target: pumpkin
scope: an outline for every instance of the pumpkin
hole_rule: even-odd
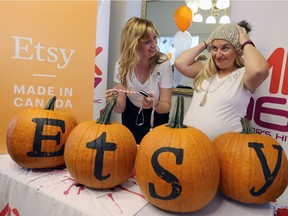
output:
[[[184,100],[181,96],[178,97],[171,117],[168,124],[164,124],[154,128],[146,134],[140,144],[136,159],[136,178],[141,191],[147,200],[155,206],[161,209],[173,212],[191,212],[199,210],[209,204],[215,196],[217,191],[220,177],[220,170],[218,158],[210,140],[202,131],[192,127],[183,125]]]
[[[243,203],[260,204],[275,200],[277,198],[283,193],[286,188],[288,179],[288,175],[287,158],[285,153],[280,144],[270,136],[262,134],[254,134],[253,129],[249,121],[245,118],[241,118],[242,127],[243,129],[242,133],[232,132],[225,133],[215,138],[213,142],[219,157],[221,174],[220,181],[220,191],[225,195],[230,198]]]
[[[64,165],[64,147],[69,134],[77,124],[76,120],[70,115],[65,112],[53,110],[57,96],[53,96],[48,102],[44,109],[36,108],[25,109],[15,115],[10,122],[8,128],[6,135],[7,152],[16,163],[25,168],[50,168]]]
[[[128,128],[117,122],[110,123],[110,119],[111,113],[116,102],[115,97],[113,100],[109,101],[100,117],[97,121],[86,121],[81,123],[74,128],[67,141],[64,154],[65,161],[67,169],[74,180],[83,185],[90,187],[99,189],[112,188],[126,181],[129,177],[133,170],[137,151],[137,146],[135,138]]]

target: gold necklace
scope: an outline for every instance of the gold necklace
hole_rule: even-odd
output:
[[[233,74],[231,73],[225,78],[226,79],[222,81],[216,88],[211,91],[209,91],[211,85],[217,75],[217,74],[215,75],[209,84],[208,88],[207,88],[203,97],[199,105],[202,106],[204,106],[205,105],[207,101],[207,97],[208,93],[210,93],[214,92],[225,83],[226,80],[230,78],[229,77]]]

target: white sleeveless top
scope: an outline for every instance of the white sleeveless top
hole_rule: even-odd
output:
[[[243,85],[243,76],[245,72],[245,67],[236,70],[226,77],[220,78],[217,73],[211,82],[204,80],[202,84],[203,91],[194,91],[193,98],[184,118],[184,124],[190,126],[200,129],[203,132],[212,140],[222,133],[233,131],[237,132],[241,132],[242,130],[240,119],[246,115],[247,107],[250,101],[251,94],[247,88]],[[205,106],[200,106],[200,103],[204,96],[207,88],[208,88],[207,99]]]

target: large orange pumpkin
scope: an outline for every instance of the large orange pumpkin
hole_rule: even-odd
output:
[[[70,115],[62,111],[54,111],[54,105],[56,100],[56,96],[53,96],[48,102],[44,109],[34,108],[24,110],[15,115],[10,122],[9,125],[6,136],[6,141],[8,153],[14,161],[24,168],[50,168],[64,165],[64,147],[69,134],[77,124],[76,120]]]
[[[79,124],[71,133],[67,141],[64,154],[65,162],[70,175],[79,183],[89,187],[101,189],[102,188],[110,188],[118,185],[126,181],[129,177],[133,170],[137,149],[136,141],[130,130],[121,124],[116,122],[111,123],[110,120],[111,113],[116,102],[114,98],[113,100],[109,101],[98,121],[86,121]]]
[[[285,153],[280,144],[270,136],[262,134],[254,134],[250,122],[246,119],[242,117],[241,121],[243,128],[243,133],[229,132],[218,136],[213,142],[218,154],[220,161],[221,176],[220,179],[220,189],[223,194],[237,201],[244,203],[253,203],[260,204],[275,200],[277,198],[283,193],[286,188],[288,180],[288,173],[287,158]]]
[[[168,124],[159,126],[151,130],[143,139],[140,144],[136,159],[136,179],[143,194],[148,201],[159,208],[174,212],[191,212],[199,210],[209,204],[216,194],[219,184],[220,172],[219,161],[217,155],[212,146],[212,143],[204,133],[195,128],[183,125],[183,112],[184,114],[183,96],[177,98],[174,111]]]

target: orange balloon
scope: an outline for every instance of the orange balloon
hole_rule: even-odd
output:
[[[189,7],[185,6],[181,6],[175,11],[174,16],[174,20],[179,30],[183,32],[189,27],[192,21],[192,17],[193,15],[192,11]]]

